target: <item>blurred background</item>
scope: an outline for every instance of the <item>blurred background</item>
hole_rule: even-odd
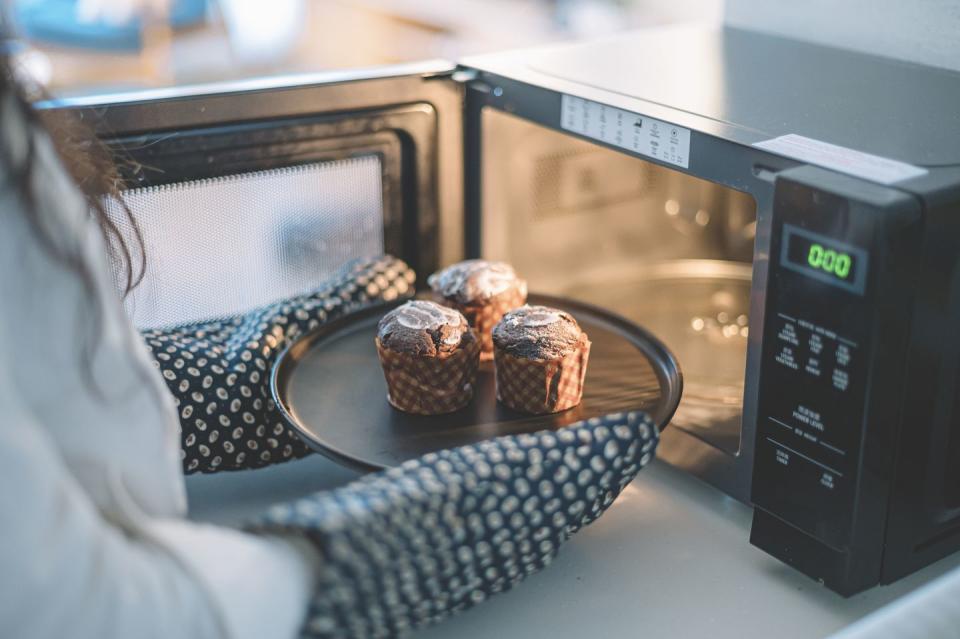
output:
[[[720,22],[724,0],[6,0],[9,45],[33,74],[54,94],[71,95],[206,82],[256,76],[390,64],[435,58],[456,59],[466,55],[533,45],[551,41],[593,37],[633,28],[681,22]]]

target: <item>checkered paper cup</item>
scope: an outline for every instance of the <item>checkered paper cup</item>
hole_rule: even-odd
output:
[[[376,337],[376,346],[388,388],[387,399],[392,406],[404,412],[426,415],[433,415],[453,412],[467,405],[474,395],[480,348],[477,341],[472,341],[466,346],[451,353],[433,357],[395,351],[382,347],[380,340]]]
[[[437,295],[437,302],[453,308],[462,313],[476,332],[481,344],[481,360],[493,360],[493,350],[492,331],[506,313],[522,306],[526,301],[526,286],[510,290],[484,304],[460,304]]]
[[[545,414],[558,412],[574,407],[581,402],[591,343],[583,333],[574,350],[562,358],[551,360],[535,360],[516,357],[499,348],[495,349],[496,387],[498,400],[510,408],[522,412],[534,414]]]

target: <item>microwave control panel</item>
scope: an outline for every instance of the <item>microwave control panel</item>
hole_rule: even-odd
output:
[[[752,494],[755,505],[839,551],[849,544],[864,420],[872,312],[870,290],[872,229],[868,217],[852,212],[846,199],[796,184],[786,184],[777,192],[776,215],[772,229],[769,278],[762,355],[760,392]]]

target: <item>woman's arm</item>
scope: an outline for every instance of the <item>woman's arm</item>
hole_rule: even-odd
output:
[[[106,248],[83,199],[63,171],[48,139],[24,121],[23,111],[8,94],[0,97],[0,331],[0,637],[35,638],[59,637],[107,639],[113,637],[203,638],[294,637],[299,627],[312,578],[311,565],[293,543],[211,527],[199,526],[179,519],[185,508],[183,479],[176,461],[175,421],[165,389],[149,369],[147,352],[122,312],[106,262]]]
[[[317,549],[322,567],[305,628],[307,636],[330,638],[363,637],[392,637],[466,609],[510,588],[549,564],[568,537],[601,515],[654,454],[659,438],[657,428],[644,413],[622,413],[584,421],[559,430],[499,438],[423,456],[390,470],[371,475],[346,487],[273,508],[256,527],[257,531],[301,535]]]
[[[0,512],[0,635],[22,639],[61,637],[100,639],[123,637],[168,639],[294,637],[298,634],[312,582],[312,565],[294,546],[281,541],[175,519],[137,518],[135,523],[106,519],[66,467],[55,442],[13,391],[0,335]]]
[[[305,456],[310,451],[295,432],[286,425],[270,396],[269,377],[273,363],[286,346],[303,333],[359,308],[413,295],[415,274],[405,263],[393,257],[385,256],[350,262],[315,291],[231,319],[176,328],[145,331],[143,335],[176,402],[180,419],[183,466],[186,473],[256,468]]]

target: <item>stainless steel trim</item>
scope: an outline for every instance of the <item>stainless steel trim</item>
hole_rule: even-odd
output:
[[[36,108],[91,107],[149,102],[215,95],[219,96],[237,93],[266,91],[332,84],[415,75],[424,76],[452,73],[457,66],[447,61],[437,59],[420,62],[390,66],[271,76],[221,82],[140,90],[116,93],[73,96],[42,101],[35,104]]]

